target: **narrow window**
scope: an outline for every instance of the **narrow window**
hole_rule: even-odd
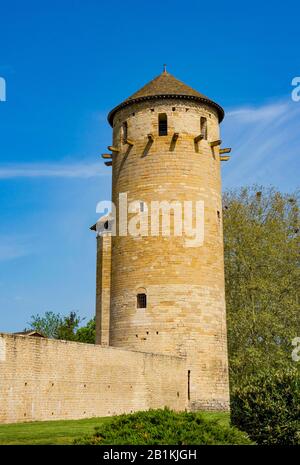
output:
[[[159,136],[164,136],[168,134],[168,127],[167,120],[167,116],[165,113],[161,113],[160,115],[159,113]]]
[[[137,308],[146,308],[147,306],[147,295],[144,293],[140,293],[138,294],[137,295]]]
[[[190,375],[191,371],[189,369],[188,371],[188,400],[190,400]]]
[[[200,132],[203,137],[204,140],[207,140],[207,118],[205,117],[201,117],[200,120]]]
[[[140,202],[140,212],[144,212],[144,202]]]
[[[128,136],[128,125],[126,121],[122,124],[122,142],[125,143],[126,143]]]

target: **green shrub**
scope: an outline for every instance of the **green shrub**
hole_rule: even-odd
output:
[[[96,428],[94,435],[75,440],[74,444],[107,445],[154,445],[158,444],[165,445],[230,444],[252,444],[247,435],[233,427],[221,425],[217,420],[209,420],[205,419],[198,413],[189,413],[185,412],[177,413],[164,408],[163,410],[152,410],[114,417],[111,421]]]
[[[231,413],[232,423],[244,431],[248,433],[250,438],[259,444],[264,444],[293,445],[300,444],[300,377],[299,372],[295,369],[290,368],[277,372],[272,371],[264,373],[258,376],[253,376],[244,380],[242,385],[233,388],[231,395]]]

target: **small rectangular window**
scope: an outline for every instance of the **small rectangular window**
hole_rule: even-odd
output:
[[[200,132],[203,137],[204,140],[207,140],[207,118],[205,117],[201,117],[200,120]]]
[[[122,124],[122,135],[121,133],[122,138],[122,142],[125,143],[126,143],[128,136],[128,125],[126,121]]]
[[[165,113],[161,113],[160,115],[159,113],[159,136],[163,136],[168,135],[168,131],[167,116]]]
[[[140,293],[142,294],[137,294],[137,308],[146,308],[147,306],[147,295],[144,293]]]

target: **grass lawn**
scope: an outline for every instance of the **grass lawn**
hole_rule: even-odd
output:
[[[85,434],[93,434],[95,426],[99,426],[99,424],[111,420],[107,417],[105,418],[96,418],[77,420],[53,421],[19,423],[0,425],[0,445],[29,445],[68,444],[72,444],[73,440],[78,437]]]
[[[77,420],[33,422],[0,425],[0,445],[47,445],[51,444],[53,445],[72,444],[74,439],[84,435],[93,433],[95,427],[100,425],[101,423],[110,421],[111,417],[96,418]],[[229,413],[218,413],[202,412],[205,419],[217,420],[222,425],[229,425]]]

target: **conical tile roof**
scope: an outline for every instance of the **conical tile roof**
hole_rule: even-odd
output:
[[[216,108],[218,112],[220,123],[224,116],[224,111],[221,106],[220,106],[207,97],[176,78],[165,70],[164,72],[152,80],[116,107],[109,113],[108,118],[109,123],[112,125],[114,116],[117,111],[122,108],[129,105],[140,101],[161,98],[171,98],[190,99],[206,103]]]

